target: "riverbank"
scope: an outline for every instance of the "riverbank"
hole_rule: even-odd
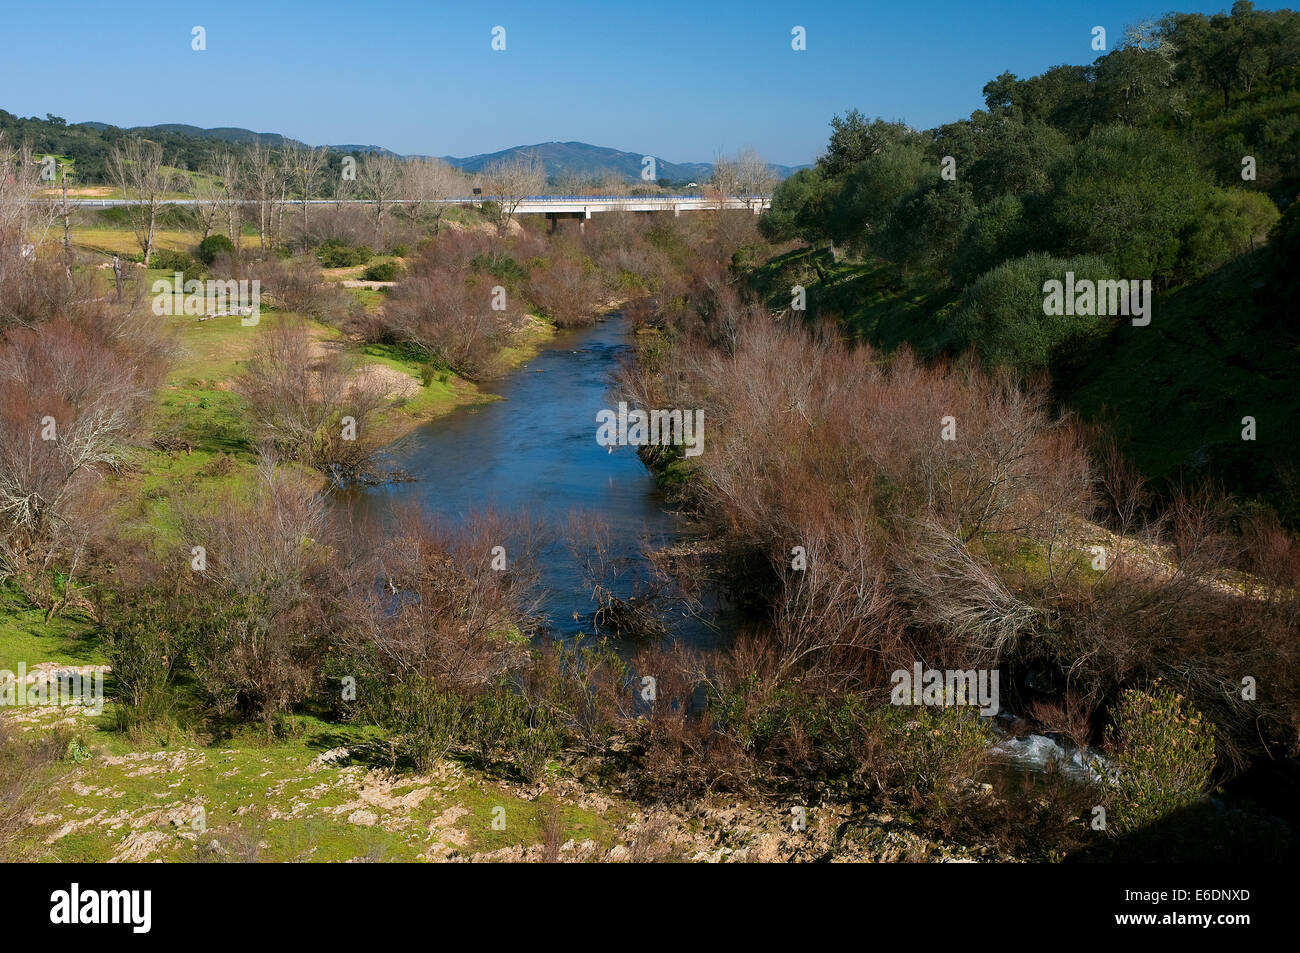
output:
[[[847,805],[809,805],[717,797],[677,804],[641,803],[588,778],[581,758],[562,756],[536,783],[524,784],[486,775],[467,758],[444,758],[422,774],[394,774],[384,763],[384,746],[367,732],[299,717],[294,737],[268,744],[247,737],[206,743],[200,738],[177,738],[165,744],[136,745],[110,728],[113,712],[93,720],[58,709],[23,710],[21,721],[0,713],[10,732],[24,737],[43,732],[64,746],[60,760],[38,768],[41,793],[30,803],[10,859],[68,862],[170,861],[453,862],[565,861],[582,862],[808,862],[812,861],[933,862],[997,859],[982,852],[949,847],[910,831],[905,819],[893,814],[851,810]]]
[[[233,725],[190,707],[180,692],[168,717],[156,725],[125,730],[126,714],[111,698],[116,686],[110,673],[103,713],[49,706],[0,709],[0,723],[13,744],[39,751],[8,851],[23,859],[85,862],[227,860],[322,861],[742,861],[972,859],[979,855],[946,848],[911,831],[897,817],[826,806],[730,796],[667,802],[641,799],[604,776],[601,757],[575,750],[559,751],[528,784],[481,765],[471,750],[454,750],[421,773],[396,772],[393,749],[378,729],[326,720],[306,710],[287,717],[282,732],[270,739],[256,727]],[[409,415],[422,436],[444,441],[475,432],[490,444],[511,446],[517,465],[534,476],[562,464],[574,486],[613,496],[585,498],[592,507],[626,517],[619,529],[634,540],[643,520],[659,511],[665,534],[672,526],[635,454],[610,455],[594,443],[592,407],[605,401],[606,375],[625,343],[621,321],[559,334],[541,322],[506,359],[515,367],[481,410],[452,418],[450,405],[431,418]],[[185,450],[152,450],[136,468],[115,478],[115,490],[140,504],[131,521],[139,531],[171,535],[167,504],[238,482],[243,464],[219,444],[237,413],[226,383],[256,329],[199,326],[189,329],[190,353],[169,383],[167,409],[178,416],[198,415],[209,440]],[[74,671],[102,667],[107,659],[89,606],[74,606],[50,622],[11,591],[0,607],[0,670],[46,665]],[[444,442],[424,445],[442,467],[420,466],[424,484],[454,507],[464,498],[495,499],[483,456]],[[521,479],[503,472],[503,485],[526,488],[569,502],[562,479]],[[543,434],[518,410],[544,404],[567,411]],[[445,471],[448,460],[470,465],[460,476]],[[618,761],[621,741],[615,738],[609,756]]]

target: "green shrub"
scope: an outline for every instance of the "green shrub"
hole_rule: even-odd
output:
[[[439,689],[432,681],[417,675],[407,677],[393,687],[386,706],[385,725],[395,732],[398,750],[410,760],[417,771],[426,771],[444,757],[457,741],[465,711],[465,703],[459,696]]]
[[[952,265],[952,277],[957,286],[966,286],[990,269],[1007,260],[1023,253],[1028,238],[1022,201],[1013,194],[1003,194],[978,210],[965,228]]]
[[[1208,186],[1204,212],[1190,229],[1185,240],[1183,270],[1191,278],[1203,276],[1233,258],[1263,244],[1265,237],[1280,217],[1276,207],[1267,195],[1242,189],[1223,189]]]
[[[200,278],[205,272],[204,267],[192,256],[184,252],[165,249],[155,250],[148,266],[154,269],[159,269],[171,272],[180,272],[187,278]]]
[[[201,241],[198,247],[197,254],[198,260],[207,265],[211,265],[219,253],[234,253],[234,245],[226,235],[217,233],[210,235]]]
[[[1158,684],[1149,692],[1130,690],[1123,694],[1111,725],[1107,726],[1107,739],[1113,746],[1112,759],[1116,802],[1111,828],[1120,832],[1137,830],[1200,799],[1209,789],[1215,758],[1214,727],[1180,694]]]
[[[804,169],[787,178],[775,188],[770,211],[759,219],[759,231],[771,241],[777,242],[796,238],[815,243],[825,238],[825,224],[840,184],[827,179],[814,169]]]
[[[397,261],[387,261],[370,265],[363,274],[364,281],[396,281],[405,273],[403,267]]]
[[[977,210],[972,190],[967,183],[939,181],[922,185],[906,196],[890,213],[884,226],[869,236],[867,244],[879,254],[897,263],[930,275],[947,274],[956,255],[966,226]]]
[[[477,697],[469,707],[465,723],[466,737],[484,763],[501,765],[526,781],[535,781],[543,774],[547,762],[558,754],[565,742],[563,729],[545,709],[534,706],[508,683],[503,681]]]
[[[1065,347],[1108,332],[1114,322],[1112,316],[1044,315],[1044,283],[1051,278],[1064,282],[1067,272],[1074,272],[1075,280],[1117,277],[1102,258],[1091,256],[1061,259],[1038,253],[1007,261],[982,275],[965,292],[954,311],[949,334],[951,342],[959,351],[973,346],[988,366],[1007,365],[1024,372],[1046,367]]]
[[[801,704],[795,685],[779,685],[754,673],[739,681],[715,692],[709,700],[709,712],[716,727],[734,739],[741,749],[763,758],[772,746],[784,738],[792,724],[800,719]]]
[[[870,769],[878,785],[904,797],[910,797],[932,814],[941,815],[950,811],[969,789],[987,755],[992,736],[988,721],[971,708],[940,706],[890,706],[876,711],[869,729],[873,742]]]
[[[337,239],[328,239],[317,250],[317,256],[323,267],[330,268],[353,267],[365,264],[369,261],[373,254],[370,248],[363,245],[351,246]]]
[[[1192,151],[1161,131],[1113,125],[1095,128],[1078,148],[1075,161],[1068,166],[1052,199],[1050,217],[1069,254],[1102,255],[1125,278],[1154,278],[1172,273],[1182,255],[1183,236],[1201,214],[1208,178],[1198,167]]]
[[[158,592],[142,591],[131,594],[111,616],[102,629],[102,643],[116,682],[119,701],[132,710],[132,721],[151,722],[163,714],[167,692],[177,660],[185,653],[188,642],[188,632],[181,609],[168,597]]]
[[[486,272],[499,280],[509,288],[515,288],[528,277],[528,268],[521,264],[512,256],[496,252],[476,255],[471,261],[471,268],[477,272]]]

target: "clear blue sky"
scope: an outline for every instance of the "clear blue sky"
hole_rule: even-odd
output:
[[[1004,70],[1030,76],[1056,64],[1092,62],[1091,28],[1102,24],[1114,44],[1125,25],[1172,10],[1215,12],[1231,4],[1168,0],[1036,0],[911,0],[907,2],[703,2],[616,0],[607,2],[447,3],[436,0],[279,0],[204,2],[169,0],[24,2],[5,0],[6,29],[0,36],[0,108],[23,115],[57,114],[71,121],[99,120],[125,126],[175,122],[283,133],[308,142],[378,144],[402,153],[467,155],[549,140],[579,140],[680,161],[705,161],[751,144],[769,161],[790,165],[811,162],[824,146],[830,115],[852,107],[924,128],[965,116],[981,105],[983,83]],[[191,28],[206,28],[207,51],[191,51]],[[791,28],[807,29],[807,51],[791,50]],[[505,26],[507,50],[492,52],[490,30]]]

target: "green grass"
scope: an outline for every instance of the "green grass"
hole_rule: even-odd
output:
[[[1124,450],[1144,474],[1161,482],[1210,478],[1244,497],[1258,497],[1272,505],[1293,524],[1300,520],[1300,502],[1296,497],[1300,455],[1294,437],[1294,422],[1300,418],[1300,390],[1296,386],[1296,369],[1300,364],[1300,335],[1269,323],[1272,306],[1262,299],[1260,252],[1240,258],[1194,284],[1157,296],[1147,328],[1121,323],[1114,334],[1077,356],[1069,367],[1058,369],[1058,393],[1087,418],[1112,426]],[[1242,440],[1242,417],[1256,418],[1257,440]]]
[[[753,285],[773,310],[791,309],[792,289],[796,284],[806,288],[807,315],[820,318],[835,316],[850,338],[867,342],[880,349],[892,350],[906,343],[926,357],[939,353],[948,343],[944,317],[956,300],[957,292],[941,282],[914,275],[901,275],[897,267],[879,260],[857,261],[833,261],[829,250],[804,248],[773,258],[753,273]]]
[[[99,650],[92,622],[81,613],[71,612],[46,622],[42,610],[30,607],[25,598],[11,589],[0,589],[0,669],[14,672],[19,661],[31,666],[41,662],[54,662],[71,665],[105,664],[106,660]]]
[[[291,717],[286,736],[268,739],[257,725],[220,729],[196,707],[193,693],[176,686],[175,726],[128,735],[120,730],[112,700],[98,717],[81,717],[56,729],[83,745],[91,756],[83,762],[60,761],[37,814],[46,821],[32,826],[22,847],[42,861],[104,862],[119,856],[137,839],[142,839],[137,859],[185,861],[222,856],[210,846],[216,841],[230,859],[254,856],[263,861],[341,862],[361,859],[410,861],[541,844],[545,839],[543,800],[531,800],[519,789],[453,758],[430,776],[390,775],[379,728],[332,723],[306,713]],[[105,663],[90,620],[76,615],[47,622],[16,593],[0,590],[0,669],[47,661],[81,665]],[[565,801],[554,801],[562,840],[593,840],[603,851],[613,846],[631,813],[630,805],[614,800],[600,812]],[[352,747],[355,755],[339,763],[310,767],[317,755],[340,746]],[[36,732],[53,730],[61,714],[51,710],[29,729]],[[505,829],[494,827],[498,808],[504,810]],[[196,829],[201,806],[203,830]],[[552,765],[550,781],[559,780]]]
[[[104,862],[123,851],[132,836],[150,838],[149,859],[188,861],[200,857],[200,843],[216,840],[229,852],[249,848],[258,860],[336,862],[363,859],[413,861],[435,848],[434,857],[536,844],[543,840],[542,801],[530,801],[507,786],[452,761],[434,776],[394,776],[371,770],[382,762],[351,761],[310,770],[312,760],[328,749],[376,742],[380,735],[373,729],[334,725],[307,716],[296,717],[293,737],[268,742],[255,730],[212,745],[134,746],[107,727],[112,721],[110,715],[72,730],[92,754],[82,765],[61,765],[65,773],[40,811],[59,820],[33,827],[30,846],[46,861]],[[591,839],[607,850],[630,811],[616,804],[603,814],[566,803],[556,805],[563,839]],[[497,808],[504,809],[505,829],[493,829]]]

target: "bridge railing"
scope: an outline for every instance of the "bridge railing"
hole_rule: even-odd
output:
[[[718,197],[699,194],[672,195],[542,195],[525,197],[521,203],[538,205],[549,204],[603,204],[608,205],[631,204],[662,204],[666,206],[683,202],[715,202]],[[69,198],[69,204],[86,207],[108,207],[139,204],[141,200],[96,198]],[[472,204],[500,200],[500,196],[482,195],[419,200],[420,204]],[[306,200],[306,204],[371,204],[371,200],[359,198],[342,199],[315,198]],[[770,202],[771,195],[726,196],[726,202]],[[189,198],[161,199],[162,204],[175,204],[186,205],[205,204],[205,200]],[[302,205],[304,199],[286,199],[271,204]],[[258,204],[256,199],[239,199],[235,204]],[[408,200],[392,204],[410,204]]]

